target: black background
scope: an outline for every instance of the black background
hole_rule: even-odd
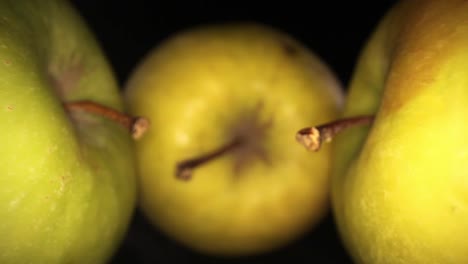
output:
[[[284,1],[274,4],[266,1],[262,2],[191,1],[186,3],[171,1],[95,1],[73,0],[72,2],[85,19],[100,42],[103,49],[113,66],[121,86],[123,86],[131,71],[147,52],[165,38],[178,31],[195,25],[228,21],[254,21],[273,26],[300,40],[324,60],[335,72],[344,85],[348,83],[360,49],[379,20],[395,1],[386,0],[374,1],[340,1],[314,2],[299,4],[292,1]],[[137,209],[128,233],[119,250],[112,260],[112,264],[129,263],[339,263],[352,263],[338,238],[331,214],[326,218],[319,227],[311,231],[289,245],[270,253],[247,258],[219,258],[202,255],[184,247],[160,233],[149,225]]]

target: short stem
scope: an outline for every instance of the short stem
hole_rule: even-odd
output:
[[[68,111],[82,111],[90,113],[104,117],[109,119],[121,125],[125,128],[128,129],[134,139],[140,139],[149,127],[149,122],[147,118],[141,117],[134,117],[97,103],[90,101],[75,101],[63,104]]]
[[[191,180],[193,172],[194,169],[203,165],[220,157],[236,148],[241,145],[241,141],[238,137],[227,144],[215,150],[199,156],[194,158],[187,159],[177,163],[176,168],[176,178],[183,180]]]
[[[299,143],[303,145],[309,150],[313,151],[317,151],[320,149],[323,142],[329,142],[340,132],[348,128],[363,125],[367,125],[372,123],[374,119],[374,115],[370,115],[366,116],[358,116],[349,118],[341,119],[328,123],[319,126],[313,127],[304,128],[298,131],[296,135],[296,139]]]

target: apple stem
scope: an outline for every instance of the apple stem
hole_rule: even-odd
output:
[[[367,125],[372,123],[374,119],[374,115],[368,115],[364,116],[359,116],[341,119],[336,120],[329,123],[324,124],[317,126],[304,128],[300,130],[296,133],[296,140],[305,147],[309,150],[314,151],[318,151],[321,147],[323,142],[329,142],[340,132],[350,127],[353,127],[361,125]]]
[[[90,101],[84,101],[79,101],[69,102],[64,104],[65,108],[69,111],[82,111],[86,112],[91,113],[105,117],[120,124],[125,128],[128,129],[134,139],[140,139],[149,127],[149,120],[143,117],[133,117],[128,115],[124,113],[97,103]]]
[[[202,155],[198,157],[187,159],[177,163],[176,168],[176,178],[186,181],[192,179],[193,170],[198,167],[220,157],[228,152],[241,145],[242,140],[241,142],[240,138],[236,138],[227,144],[215,150]]]

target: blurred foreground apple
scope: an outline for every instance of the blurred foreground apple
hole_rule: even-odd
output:
[[[12,0],[0,0],[0,138],[1,142],[0,161],[0,263],[106,263],[116,249],[124,234],[134,207],[135,197],[135,170],[131,137],[129,131],[134,120],[122,114],[122,103],[114,77],[109,66],[96,42],[79,16],[66,1]]]
[[[338,227],[348,249],[357,263],[420,264],[440,263],[451,264],[468,263],[468,171],[468,144],[466,138],[468,129],[468,1],[459,0],[433,1],[408,0],[400,2],[384,17],[364,49],[354,75],[345,107],[344,118],[329,125],[320,126],[319,130],[325,131],[358,124],[363,126],[350,127],[337,136],[334,149],[333,202]]]
[[[137,145],[140,179],[140,203],[144,212],[153,224],[171,237],[191,248],[205,253],[228,255],[241,255],[259,253],[275,249],[297,238],[320,221],[328,208],[330,152],[328,148],[313,158],[295,146],[294,131],[297,126],[306,123],[323,122],[337,117],[342,100],[342,91],[333,74],[320,59],[292,38],[264,25],[240,23],[236,24],[206,25],[176,34],[157,47],[144,58],[127,83],[125,94],[131,113],[149,117],[153,127]]]

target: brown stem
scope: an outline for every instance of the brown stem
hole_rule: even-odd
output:
[[[329,142],[340,132],[350,127],[371,124],[375,118],[372,114],[367,116],[358,116],[349,118],[341,119],[328,123],[319,126],[313,127],[304,128],[300,130],[296,133],[296,140],[305,147],[309,150],[313,151],[317,151],[320,149],[323,142]]]
[[[149,120],[143,117],[133,117],[126,114],[100,104],[90,101],[75,101],[63,104],[68,111],[82,111],[102,116],[107,118],[118,123],[127,129],[128,129],[134,139],[140,139],[149,127]]]
[[[241,145],[241,141],[240,138],[236,138],[227,144],[215,150],[202,155],[198,157],[187,159],[177,163],[176,168],[176,178],[183,180],[190,180],[192,177],[193,170],[198,167],[209,162],[218,158],[232,150],[237,147]]]

